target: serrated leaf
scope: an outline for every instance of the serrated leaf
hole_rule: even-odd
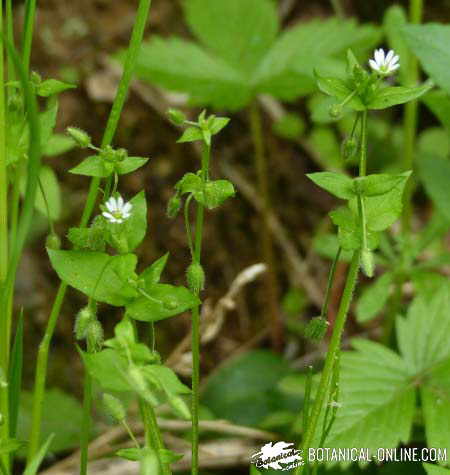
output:
[[[182,313],[200,304],[200,300],[186,288],[181,286],[177,287],[166,284],[156,284],[145,290],[148,296],[142,296],[136,299],[127,306],[127,315],[137,320],[149,322],[162,320]]]
[[[44,97],[49,97],[60,93],[70,89],[76,88],[76,85],[71,84],[67,83],[54,79],[49,79],[41,82],[37,87],[36,91],[39,96]]]
[[[229,0],[225,2],[220,0],[191,0],[183,4],[187,22],[191,30],[208,49],[237,69],[247,73],[254,70],[266,53],[267,49],[271,46],[278,32],[278,15],[274,3],[270,0]]]
[[[251,90],[246,80],[241,73],[221,59],[217,58],[194,43],[177,38],[163,39],[155,36],[151,41],[143,43],[136,67],[136,75],[142,79],[162,86],[169,89],[189,94],[193,103],[201,105],[210,105],[217,108],[225,108],[231,110],[236,110],[246,105],[251,100]]]
[[[139,278],[144,280],[146,288],[150,286],[159,282],[162,273],[166,265],[170,253],[167,253],[157,260],[140,274]]]
[[[117,306],[124,306],[136,297],[136,291],[128,282],[128,278],[133,278],[137,260],[136,256],[132,254],[113,256],[103,253],[97,252],[53,250],[47,249],[53,267],[62,281],[67,283],[95,300]]]
[[[450,71],[447,66],[450,62],[450,52],[448,46],[450,39],[450,26],[446,25],[429,23],[424,25],[409,25],[404,27],[402,31],[408,45],[419,59],[423,68],[427,73],[441,88],[450,93]]]
[[[100,155],[95,155],[85,158],[80,164],[73,168],[68,171],[71,173],[85,176],[89,176],[103,178],[110,176],[114,170],[114,163],[105,161]]]
[[[381,88],[370,101],[367,107],[373,110],[381,110],[396,105],[402,104],[417,99],[429,91],[433,87],[433,83],[427,82],[421,86],[415,87],[403,87],[401,86]]]
[[[441,158],[433,156],[424,156],[420,158],[418,170],[419,176],[425,187],[426,192],[432,200],[439,211],[450,221],[450,209],[449,205],[450,201],[450,189],[449,185],[450,181],[450,161],[446,158]]]
[[[353,180],[345,174],[332,172],[320,172],[316,173],[307,174],[308,178],[320,187],[337,197],[341,199],[347,200],[355,196],[353,184]]]
[[[362,323],[369,321],[376,317],[383,309],[390,295],[390,288],[394,278],[393,272],[386,272],[374,282],[365,289],[362,294],[357,303],[356,310],[357,320]]]
[[[353,340],[352,345],[357,351],[342,353],[341,358],[340,389],[339,401],[342,405],[337,412],[335,421],[325,445],[337,449],[346,447],[367,448],[374,454],[379,447],[395,447],[401,442],[407,442],[410,436],[413,420],[415,405],[415,388],[409,384],[409,376],[406,366],[400,357],[392,351],[379,344],[364,340]]]

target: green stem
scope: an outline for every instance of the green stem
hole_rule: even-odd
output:
[[[164,447],[161,434],[153,407],[146,402],[141,400],[140,403],[140,408],[145,429],[145,441],[146,447],[152,447],[156,452],[163,475],[171,475],[170,464],[163,464],[161,458],[161,451]]]
[[[331,266],[328,278],[327,287],[325,296],[324,303],[321,310],[321,317],[327,319],[330,299],[337,266],[342,250],[340,246],[337,251]]]
[[[61,282],[57,293],[44,336],[39,347],[33,398],[33,410],[28,460],[33,458],[39,447],[42,416],[42,407],[45,390],[49,349],[64,298],[67,287],[67,283]],[[120,83],[109,117],[102,142],[102,149],[112,143],[126,99],[143,36],[151,5],[151,0],[140,0],[136,18]],[[85,207],[80,222],[80,227],[86,226],[91,216],[99,193],[100,178],[92,178]]]
[[[327,354],[318,389],[316,398],[313,405],[306,432],[304,436],[302,446],[303,452],[307,458],[309,449],[314,442],[316,435],[316,429],[319,421],[319,417],[324,404],[329,387],[336,355],[340,347],[341,339],[357,280],[360,260],[360,250],[354,252],[348,273],[345,286],[341,300]],[[302,473],[301,467],[296,468],[295,475]]]
[[[262,201],[261,218],[261,235],[262,257],[267,266],[268,270],[265,274],[265,290],[267,301],[267,305],[271,329],[270,334],[273,348],[280,351],[283,343],[283,328],[278,306],[278,285],[275,265],[273,239],[269,226],[269,222],[271,211],[271,203],[269,187],[268,165],[264,145],[262,119],[258,104],[255,100],[250,107],[250,121],[251,131],[254,148],[255,170],[256,168],[258,187],[258,193]]]
[[[192,406],[191,410],[192,414],[192,464],[191,475],[198,475],[199,467],[198,448],[199,450],[199,397],[200,375],[200,306],[192,308]],[[198,202],[197,208],[194,244],[194,250],[193,261],[201,265],[201,256],[204,220],[204,205]],[[204,186],[207,182],[209,174],[209,167],[211,148],[204,142],[202,154],[202,168],[201,175]]]
[[[415,146],[416,142],[417,126],[418,100],[408,102],[405,106],[405,111],[403,123],[404,143],[402,152],[403,160],[403,166],[405,171],[414,169]],[[412,201],[412,197],[414,185],[411,178],[406,185],[404,200],[404,204],[402,216],[402,229],[405,236],[409,236],[411,225]],[[419,79],[419,66],[417,58],[411,54],[409,60],[408,68],[405,80],[405,86],[415,86]],[[410,22],[414,24],[421,24],[423,13],[423,0],[410,0]]]
[[[85,367],[84,376],[83,410],[80,445],[80,475],[87,475],[88,461],[88,451],[91,429],[92,392],[92,378]],[[87,352],[91,352],[90,347]]]
[[[14,47],[14,22],[13,15],[12,0],[6,0],[6,36],[10,44]],[[9,54],[8,56],[8,80],[10,81],[14,80],[16,76],[15,73],[14,63]]]
[[[330,0],[333,8],[336,15],[339,19],[344,19],[345,17],[344,10],[343,8],[340,0]]]
[[[25,12],[24,27],[22,41],[22,51],[23,65],[28,74],[29,69],[34,30],[35,21],[36,13],[36,0],[27,0],[25,8]]]
[[[6,138],[5,83],[4,58],[4,49],[3,42],[0,46],[0,288],[2,292],[6,284],[8,273],[8,241],[9,237],[8,232],[8,182],[6,156]],[[9,299],[4,299],[0,308],[0,368],[5,376],[8,375],[11,315],[9,307]],[[0,412],[3,416],[4,420],[0,428],[0,439],[7,440],[9,437],[9,412],[8,389],[3,387],[0,391]],[[3,454],[1,458],[7,472],[10,470],[10,462],[8,454]],[[0,24],[3,24],[3,5],[0,5]]]
[[[367,171],[367,109],[361,113],[361,138],[359,168],[359,176],[361,177],[366,175]]]

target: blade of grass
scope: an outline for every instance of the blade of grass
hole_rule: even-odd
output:
[[[23,358],[23,311],[22,309],[18,320],[14,342],[11,355],[11,359],[9,377],[9,390],[10,424],[10,436],[13,438],[16,434],[19,409],[19,405],[22,382]]]
[[[25,7],[25,12],[23,32],[22,43],[22,52],[23,64],[27,72],[29,72],[29,68],[31,56],[32,45],[36,13],[36,0],[27,0]]]
[[[32,421],[28,459],[33,457],[39,446],[42,415],[42,403],[45,391],[49,349],[56,325],[64,299],[67,287],[67,283],[61,282],[57,293],[44,336],[39,346],[33,398]],[[102,148],[112,143],[127,96],[134,70],[137,56],[140,49],[151,6],[151,0],[140,0],[135,23],[130,42],[122,76],[105,131],[102,142]],[[92,214],[99,192],[100,178],[92,178],[85,207],[83,211],[80,223],[80,227],[86,226]]]
[[[41,464],[45,456],[54,437],[54,434],[51,434],[30,462],[28,463],[23,475],[36,475]]]

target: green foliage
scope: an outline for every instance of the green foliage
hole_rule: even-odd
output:
[[[397,336],[399,344],[399,355],[377,343],[357,339],[353,341],[354,352],[346,352],[341,355],[340,398],[342,405],[337,412],[336,420],[326,445],[333,448],[346,447],[367,447],[374,449],[381,447],[395,447],[401,442],[407,443],[410,439],[416,403],[416,389],[419,389],[424,418],[424,422],[428,446],[446,448],[450,447],[450,428],[447,402],[450,397],[449,363],[450,349],[447,337],[450,326],[450,289],[446,282],[430,302],[419,296],[415,299],[409,310],[406,318],[399,317],[397,321]]]
[[[25,469],[22,475],[36,475],[42,462],[47,454],[50,447],[54,438],[54,434],[51,434],[46,440],[34,457],[30,460]]]
[[[202,403],[210,409],[216,417],[229,420],[238,424],[249,425],[257,425],[272,411],[282,404],[282,397],[276,389],[277,382],[289,372],[288,364],[278,356],[268,351],[262,350],[256,350],[244,354],[230,361],[211,375],[202,394]]]
[[[362,323],[369,321],[378,316],[385,306],[390,294],[390,288],[394,280],[394,276],[392,272],[387,272],[378,278],[369,286],[364,289],[357,303],[356,310],[357,320]]]
[[[427,475],[449,475],[450,471],[450,470],[441,467],[436,465],[432,465],[427,463],[424,463],[423,465],[427,473]]]
[[[43,403],[43,411],[46,416],[43,421],[42,430],[42,438],[45,440],[54,433],[54,438],[51,446],[52,452],[60,452],[75,448],[79,445],[79,428],[81,424],[82,416],[82,409],[76,398],[56,388],[46,391]],[[32,409],[32,397],[31,393],[23,392],[21,399],[18,423],[18,437],[25,440],[28,436],[31,425]]]
[[[450,72],[447,66],[450,61],[450,53],[447,46],[450,40],[450,26],[430,23],[423,25],[409,25],[403,28],[403,33],[408,45],[414,53],[419,59],[423,68],[432,79],[443,89],[450,94]]]
[[[138,62],[137,73],[141,78],[161,85],[169,89],[188,93],[193,103],[234,110],[244,107],[259,93],[271,94],[281,99],[291,100],[315,90],[313,71],[315,67],[325,68],[329,72],[343,71],[342,63],[338,58],[350,46],[357,49],[370,47],[377,42],[378,34],[374,26],[358,26],[353,20],[341,21],[334,19],[323,21],[314,21],[296,26],[278,35],[279,21],[275,7],[271,0],[232,0],[225,2],[217,0],[195,0],[183,3],[186,20],[194,36],[199,40],[199,44],[176,38],[164,39],[156,36],[143,46]]]

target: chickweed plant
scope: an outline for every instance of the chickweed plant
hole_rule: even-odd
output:
[[[329,112],[332,117],[339,118],[345,106],[356,113],[351,133],[343,145],[344,158],[358,157],[358,177],[352,178],[345,174],[330,172],[314,173],[307,175],[314,183],[347,203],[330,213],[332,221],[338,228],[339,249],[335,261],[337,261],[342,250],[351,252],[352,256],[344,288],[340,302],[319,384],[313,403],[307,400],[304,410],[305,427],[301,447],[306,455],[313,444],[323,445],[336,417],[339,377],[340,344],[360,269],[369,279],[374,276],[376,264],[375,251],[379,245],[381,233],[390,227],[401,214],[403,193],[411,171],[398,174],[367,174],[368,122],[369,111],[384,109],[414,100],[424,94],[432,87],[431,82],[417,87],[390,86],[385,80],[400,68],[401,60],[392,49],[386,53],[383,49],[377,49],[369,63],[371,73],[361,66],[351,51],[347,52],[347,78],[317,76],[318,85],[321,91],[339,101],[331,106]],[[307,330],[308,335],[323,335],[325,329],[327,302],[321,316],[311,321]],[[297,467],[295,474],[308,473],[309,464],[304,467]],[[330,271],[330,282],[334,278],[335,263]],[[326,300],[330,297],[327,291]]]

